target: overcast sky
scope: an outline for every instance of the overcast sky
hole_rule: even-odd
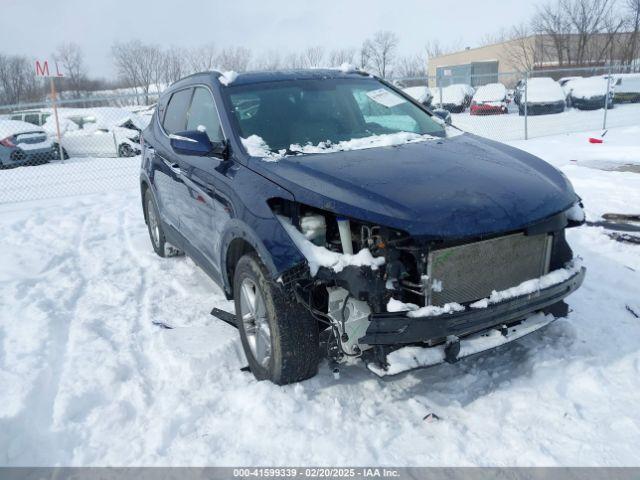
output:
[[[162,45],[192,46],[212,42],[219,46],[240,45],[250,48],[255,56],[271,48],[285,53],[314,45],[322,45],[329,49],[344,46],[359,46],[363,39],[380,29],[396,31],[400,39],[400,51],[404,54],[421,52],[427,41],[439,39],[440,43],[474,47],[484,35],[526,20],[535,11],[534,1],[471,0],[208,0],[2,0],[2,16],[5,20],[0,28],[0,52],[25,54],[36,57],[49,57],[55,46],[63,42],[75,41],[82,46],[90,75],[110,78],[114,73],[109,47],[116,40],[138,39]]]

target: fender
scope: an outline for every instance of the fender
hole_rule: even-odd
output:
[[[229,295],[233,289],[228,274],[227,258],[230,246],[234,240],[241,239],[249,243],[259,256],[272,278],[277,278],[281,273],[298,264],[307,260],[300,252],[278,220],[273,216],[272,220],[262,219],[260,232],[257,232],[244,222],[236,218],[229,221],[221,237],[220,250],[220,262],[225,292]]]

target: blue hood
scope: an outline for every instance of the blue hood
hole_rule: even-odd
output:
[[[277,162],[269,162],[256,158],[250,158],[249,167],[291,192],[298,202],[357,219],[402,230],[416,237],[441,238],[463,238],[518,230],[569,208],[577,199],[572,187],[559,171],[539,158],[509,146],[471,135],[465,134],[453,138],[386,147],[331,153],[287,157]]]

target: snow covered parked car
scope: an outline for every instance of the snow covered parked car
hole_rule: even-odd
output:
[[[464,111],[470,100],[468,96],[468,92],[462,84],[455,84],[449,86],[443,87],[440,93],[440,89],[435,89],[435,97],[432,103],[452,113],[460,113]]]
[[[0,168],[14,167],[25,165],[33,165],[46,163],[58,157],[57,150],[53,141],[49,139],[43,129],[30,123],[14,120],[0,120]]]
[[[636,103],[640,102],[640,73],[634,73],[630,74],[614,74],[611,81],[615,91],[615,103]]]
[[[134,113],[119,108],[105,107],[96,108],[59,109],[59,118],[63,151],[64,156],[81,157],[131,157],[140,153],[139,139],[141,130],[148,124]],[[57,136],[54,116],[49,116],[43,127],[53,139]]]
[[[473,97],[471,105],[470,112],[473,115],[496,114],[502,114],[507,113],[507,91],[504,85],[500,83],[494,83],[481,86],[477,89]]]
[[[538,77],[534,78],[530,78],[527,83],[526,96],[526,106],[528,115],[543,115],[564,112],[566,105],[565,94],[559,83],[549,77]],[[523,92],[518,103],[519,114],[524,116],[525,110],[525,97]]]
[[[605,95],[607,95],[607,85],[609,85],[607,104],[608,108],[613,108],[614,104],[614,82],[608,83],[607,79],[601,76],[596,77],[580,78],[573,79],[567,82],[566,86],[570,91],[569,96],[572,107],[583,110],[591,110],[605,108]]]
[[[415,99],[422,104],[428,107],[431,106],[433,99],[433,94],[428,86],[415,86],[411,87],[403,88],[403,91]]]
[[[565,228],[582,224],[585,214],[567,177],[543,160],[507,145],[471,136],[434,119],[430,112],[405,92],[363,72],[315,69],[283,72],[199,73],[178,81],[164,92],[144,137],[140,178],[143,211],[153,249],[161,258],[184,251],[235,301],[235,314],[214,309],[213,314],[237,326],[250,369],[257,378],[284,384],[314,376],[319,365],[321,329],[328,357],[336,361],[361,356],[375,374],[383,375],[460,358],[500,345],[541,328],[569,310],[563,299],[581,285],[585,273],[565,239]]]

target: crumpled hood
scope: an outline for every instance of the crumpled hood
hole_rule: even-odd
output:
[[[296,201],[357,219],[400,229],[412,235],[435,238],[459,238],[517,230],[569,208],[578,199],[565,176],[543,160],[515,148],[471,135],[467,134],[452,138],[385,147],[331,153],[286,157],[274,163],[255,158],[250,158],[249,167],[291,192]]]

